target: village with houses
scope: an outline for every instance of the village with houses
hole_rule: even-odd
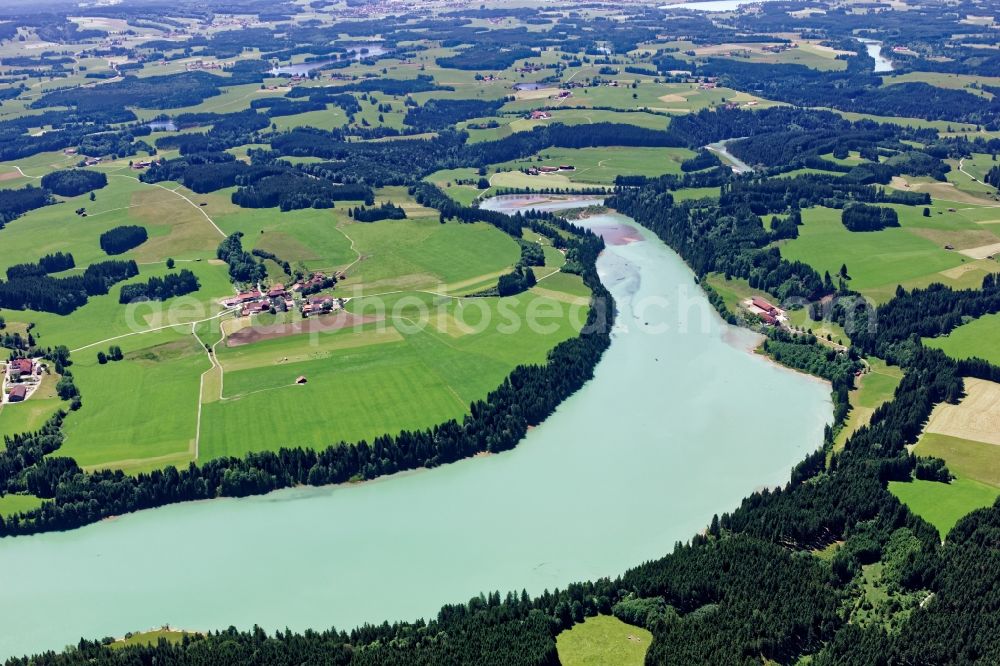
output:
[[[248,317],[263,313],[292,312],[297,311],[305,318],[334,313],[342,310],[348,299],[340,298],[318,292],[331,289],[336,284],[337,276],[329,276],[322,272],[314,272],[306,279],[299,280],[287,288],[284,284],[279,283],[266,288],[259,285],[254,288],[242,292],[221,302],[225,307],[239,313],[239,316]]]

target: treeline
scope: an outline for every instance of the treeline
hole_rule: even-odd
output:
[[[830,107],[844,111],[878,115],[964,122],[996,127],[1000,103],[963,90],[942,88],[921,82],[908,82],[882,87],[882,78],[860,63],[852,65],[856,58],[849,58],[847,71],[826,71],[795,64],[753,63],[733,59],[713,58],[697,68],[697,75],[717,76],[723,86],[743,91],[751,91],[767,99],[777,100],[805,107]]]
[[[111,229],[101,234],[99,241],[100,247],[106,254],[111,255],[121,254],[142,244],[148,239],[148,232],[144,227],[133,225],[123,225]]]
[[[217,258],[226,262],[229,268],[229,276],[232,281],[238,283],[251,283],[255,284],[266,277],[266,269],[263,263],[257,261],[251,253],[244,250],[242,243],[243,232],[235,232],[222,241],[217,249]]]
[[[71,253],[56,252],[42,257],[35,263],[25,263],[13,265],[6,269],[7,280],[37,276],[68,270],[75,267],[75,260]]]
[[[55,278],[49,275],[24,275],[0,283],[0,307],[18,310],[29,309],[65,315],[86,304],[89,296],[107,294],[112,285],[139,274],[135,261],[106,261],[88,266],[82,276],[74,276]]]
[[[31,108],[73,107],[85,113],[108,108],[117,109],[135,108],[154,109],[171,109],[198,105],[206,99],[221,94],[220,87],[251,83],[260,83],[268,67],[264,61],[243,61],[230,68],[230,76],[224,77],[201,71],[147,77],[125,76],[123,80],[104,84],[94,87],[73,87],[47,92],[31,104]]]
[[[412,79],[395,79],[381,76],[354,81],[341,85],[321,87],[296,87],[287,93],[285,97],[292,98],[308,97],[312,99],[317,95],[342,95],[353,92],[360,93],[381,92],[387,95],[396,96],[402,96],[417,93],[435,91],[451,91],[455,88],[448,86],[440,86],[435,83],[433,77],[429,75],[419,75]]]
[[[172,133],[157,139],[156,144],[157,149],[177,149],[182,156],[198,153],[217,152],[250,143],[259,143],[261,139],[259,132],[269,127],[271,123],[267,115],[257,113],[254,109],[226,114],[208,112],[181,114],[174,121],[179,128],[212,125],[208,131],[199,133]]]
[[[768,335],[762,346],[763,351],[776,361],[781,364],[827,380],[831,382],[834,407],[834,428],[841,426],[844,422],[850,409],[848,394],[855,386],[855,377],[864,367],[854,349],[840,350],[820,344],[812,334],[792,334],[778,328],[768,330]]]
[[[866,354],[873,354],[886,359],[901,359],[907,343],[911,338],[932,338],[944,335],[971,319],[1000,312],[1000,274],[991,274],[984,277],[980,289],[956,290],[937,282],[926,288],[907,291],[898,287],[894,298],[871,311],[866,308],[840,313],[844,321],[853,316],[857,332],[852,334],[853,343]]]
[[[437,66],[448,68],[473,71],[478,70],[496,71],[505,69],[514,64],[517,60],[534,57],[538,54],[530,48],[517,44],[504,49],[487,46],[478,45],[467,48],[452,56],[436,58]]]
[[[315,178],[294,170],[283,170],[279,173],[267,175],[242,186],[232,194],[232,202],[244,208],[263,208],[278,207],[283,211],[307,208],[332,208],[335,201],[354,200],[369,200],[373,197],[371,189],[362,184],[338,184],[322,179]]]
[[[533,271],[529,268],[519,265],[517,265],[512,272],[499,276],[497,288],[497,295],[501,297],[511,296],[528,290],[536,284],[536,279]]]
[[[388,219],[398,220],[401,219],[406,219],[407,215],[404,209],[389,202],[385,202],[379,206],[368,208],[362,206],[348,209],[348,215],[356,221],[363,222],[371,222]]]
[[[687,173],[720,166],[722,163],[718,156],[707,150],[700,150],[694,157],[684,160],[680,165],[682,172]]]
[[[91,191],[105,187],[107,183],[107,176],[102,172],[83,169],[65,169],[47,173],[41,179],[41,186],[61,196],[70,197],[78,196]]]
[[[195,192],[201,194],[236,185],[237,177],[247,172],[250,167],[245,163],[237,160],[233,154],[225,152],[199,152],[185,155],[178,158],[153,163],[139,178],[145,183],[156,183],[166,181],[176,181]]]
[[[191,154],[157,163],[140,177],[143,181],[152,183],[175,179],[199,194],[235,186],[239,187],[231,196],[233,203],[246,208],[263,208],[278,207],[283,211],[305,208],[332,208],[336,201],[374,201],[373,191],[365,185],[351,182],[339,183],[323,178],[314,177],[284,162],[262,159],[250,164],[236,160],[232,154],[223,152],[208,152]]]
[[[469,119],[494,115],[507,100],[503,99],[494,100],[458,99],[431,99],[421,106],[409,108],[404,118],[404,123],[421,132],[428,132],[443,129],[452,128],[459,122]]]
[[[984,182],[1000,190],[1000,166],[994,166],[988,171],[984,177]]]
[[[34,115],[24,115],[0,121],[0,160],[11,160],[23,158],[40,152],[62,150],[68,147],[77,146],[106,133],[119,134],[116,126],[121,123],[130,123],[138,120],[133,112],[124,107],[114,108],[101,107],[84,112],[75,109],[65,110],[50,110]],[[148,128],[133,128],[121,134],[139,135],[144,131],[148,134]],[[54,128],[43,133],[34,132],[31,128],[50,127]]]
[[[882,230],[888,227],[896,227],[900,226],[897,212],[891,208],[867,205],[862,203],[852,203],[843,209],[841,217],[842,223],[848,230],[857,232]]]
[[[339,182],[362,182],[375,187],[390,185],[409,185],[440,169],[472,166],[476,168],[533,155],[541,150],[554,147],[573,148],[608,146],[643,146],[664,147],[685,145],[684,139],[671,132],[642,128],[631,124],[593,123],[583,133],[577,127],[555,124],[513,134],[500,140],[467,144],[467,134],[444,131],[434,138],[367,142],[347,141],[340,133],[308,128],[300,128],[274,137],[270,144],[276,156],[310,156],[324,158],[331,161],[301,166],[303,171]]]
[[[0,230],[10,222],[26,212],[45,206],[53,202],[51,195],[47,190],[35,187],[31,185],[17,189],[0,189]]]
[[[130,284],[122,286],[119,298],[119,303],[124,304],[148,300],[165,300],[169,298],[183,295],[197,291],[200,287],[200,283],[194,273],[187,269],[183,269],[177,273],[170,273],[161,278],[156,276],[151,277],[147,282]]]
[[[728,208],[747,207],[755,214],[760,215],[779,213],[789,210],[790,202],[798,209],[819,205],[831,208],[841,208],[858,203],[900,204],[913,206],[931,204],[930,195],[925,193],[889,190],[872,185],[856,183],[845,178],[822,174],[805,174],[792,178],[780,178],[758,177],[735,179],[722,185],[720,196],[720,204]],[[671,181],[662,181],[669,185]]]

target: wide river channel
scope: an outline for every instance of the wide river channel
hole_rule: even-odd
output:
[[[166,624],[196,630],[259,625],[267,629],[349,628],[362,623],[433,616],[444,603],[464,602],[481,591],[526,589],[532,594],[576,581],[620,574],[632,566],[664,554],[705,527],[713,514],[732,509],[753,489],[784,483],[795,463],[821,443],[823,426],[832,415],[827,384],[783,369],[750,352],[758,337],[719,320],[678,255],[623,215],[601,215],[584,222],[610,239],[598,268],[620,311],[612,342],[591,381],[513,451],[357,485],[286,490],[259,497],[180,504],[124,516],[69,532],[0,540],[0,658],[65,646],[85,637],[117,636]]]

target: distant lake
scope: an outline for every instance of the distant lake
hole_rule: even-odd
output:
[[[513,86],[514,90],[526,91],[530,91],[543,89],[549,87],[553,87],[553,84],[549,84],[534,82],[527,82],[523,83],[518,83]]]
[[[153,132],[168,131],[172,132],[178,130],[178,128],[172,120],[164,120],[160,121],[152,121],[147,123],[147,125]]]
[[[874,72],[886,72],[893,71],[894,68],[891,60],[886,58],[882,54],[883,42],[874,40],[860,40],[865,44],[868,55],[875,59]]]
[[[268,72],[272,76],[305,76],[317,69],[338,61],[338,59],[331,58],[327,59],[317,60],[274,67]],[[355,51],[350,60],[358,60],[374,57],[379,57],[389,52],[385,48],[376,44],[354,44],[343,46],[348,52]],[[361,54],[361,49],[367,49],[366,53]]]
[[[599,215],[580,223],[606,236],[609,245],[598,260],[599,277],[615,297],[619,313],[611,345],[596,368],[594,378],[522,441],[515,450],[353,485],[288,489],[257,497],[179,504],[124,516],[68,532],[0,539],[0,571],[6,572],[0,590],[0,658],[70,645],[82,636],[98,638],[163,625],[202,630],[259,625],[267,629],[350,628],[363,623],[433,617],[444,603],[461,603],[482,591],[527,589],[532,595],[577,581],[621,574],[628,568],[664,555],[708,525],[713,515],[732,510],[754,489],[786,483],[793,465],[821,445],[824,425],[831,419],[830,385],[778,366],[750,351],[760,336],[725,324],[715,313],[684,262],[652,234],[622,215]],[[577,207],[595,199],[575,197],[548,202],[553,206]],[[530,208],[548,206],[536,200],[524,202]]]

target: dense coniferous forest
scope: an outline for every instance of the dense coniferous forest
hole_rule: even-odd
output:
[[[124,285],[120,290],[119,303],[129,303],[146,300],[165,300],[169,298],[183,295],[197,291],[201,287],[197,278],[189,269],[183,269],[177,273],[170,273],[161,278],[156,276],[151,277],[147,282]]]
[[[125,225],[116,227],[102,234],[99,240],[101,249],[110,255],[114,255],[121,254],[138,246],[145,242],[148,238],[148,233],[145,228],[137,225]]]
[[[407,217],[404,209],[389,202],[386,202],[376,207],[355,207],[349,210],[350,217],[356,221],[363,222],[371,222],[388,219],[399,220]]]
[[[105,173],[80,169],[54,171],[45,175],[41,180],[41,186],[61,196],[72,197],[81,195],[91,191],[105,187],[107,183],[107,177]]]
[[[876,206],[872,206],[861,203],[853,203],[843,208],[841,219],[845,227],[851,231],[877,231],[889,227],[899,227],[898,215],[894,209]]]
[[[138,275],[138,267],[134,261],[107,261],[89,265],[81,276],[73,276],[56,278],[46,274],[16,275],[5,282],[0,282],[0,307],[18,310],[29,309],[65,315],[84,305],[90,296],[107,294],[111,286],[116,283]]]
[[[225,239],[217,248],[217,257],[227,263],[229,267],[229,276],[236,283],[256,283],[266,278],[266,269],[262,263],[257,261],[252,253],[245,251],[242,244],[243,232],[236,232]]]
[[[71,269],[75,267],[74,257],[68,253],[57,252],[42,257],[35,263],[14,264],[6,269],[7,280],[43,275]]]
[[[0,229],[10,222],[26,212],[49,204],[53,202],[51,195],[47,190],[28,185],[19,189],[0,189]]]
[[[494,70],[507,68],[519,59],[529,58],[537,54],[531,49],[523,46],[516,45],[503,50],[484,45],[471,47],[462,51],[450,57],[436,59],[438,66],[466,70]]]
[[[421,132],[433,131],[452,127],[457,123],[468,119],[494,115],[507,100],[503,99],[494,101],[478,100],[432,100],[421,106],[409,108],[404,119],[404,123]]]

